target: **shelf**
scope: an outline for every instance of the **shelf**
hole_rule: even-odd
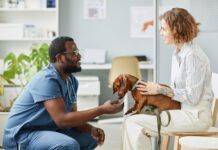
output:
[[[104,64],[83,64],[81,65],[82,69],[87,70],[109,70],[111,67],[111,63],[108,63]],[[150,70],[154,69],[154,65],[149,61],[145,61],[147,62],[140,62],[140,69],[152,69]]]
[[[23,9],[15,8],[0,8],[0,11],[9,12],[35,12],[33,11],[40,12],[55,12],[58,10],[55,8],[34,8],[36,9],[28,8],[21,8]]]
[[[23,42],[22,41],[24,42],[29,41],[51,41],[56,37],[52,38],[8,38],[0,39],[0,41],[2,41],[7,42],[8,40],[8,42],[13,41]]]

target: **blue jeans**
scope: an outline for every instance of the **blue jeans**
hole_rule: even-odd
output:
[[[20,147],[20,150],[92,150],[96,148],[97,144],[97,142],[93,139],[89,133],[87,133],[79,132],[74,129],[63,129],[59,131],[45,131],[47,130],[39,131],[32,131],[25,140],[21,140],[23,141],[19,143]]]

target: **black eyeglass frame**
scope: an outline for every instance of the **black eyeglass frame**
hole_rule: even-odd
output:
[[[81,53],[79,53],[79,49],[76,49],[76,50],[68,52],[61,52],[56,55],[63,54],[75,54],[73,55],[77,56]]]

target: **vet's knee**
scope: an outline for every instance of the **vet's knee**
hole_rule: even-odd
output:
[[[92,134],[86,133],[85,133],[81,136],[83,137],[79,139],[81,140],[80,143],[80,148],[83,150],[83,149],[85,150],[89,149],[87,150],[94,150],[97,146],[97,141],[90,135]]]
[[[62,143],[58,143],[50,148],[49,150],[80,150],[80,146],[78,142],[75,140],[68,140],[64,141],[60,142]]]
[[[92,137],[88,144],[88,149],[95,149],[97,146],[97,141],[94,139]]]

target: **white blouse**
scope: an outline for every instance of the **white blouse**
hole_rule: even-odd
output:
[[[203,51],[199,46],[190,42],[183,45],[183,46],[179,52],[174,51],[172,58],[171,80],[171,87],[174,91],[174,95],[173,99],[180,102],[189,104],[190,105],[195,105],[199,103],[199,101],[208,101],[212,102],[213,98],[213,95],[211,83],[211,79],[212,73],[209,60],[208,58]]]

